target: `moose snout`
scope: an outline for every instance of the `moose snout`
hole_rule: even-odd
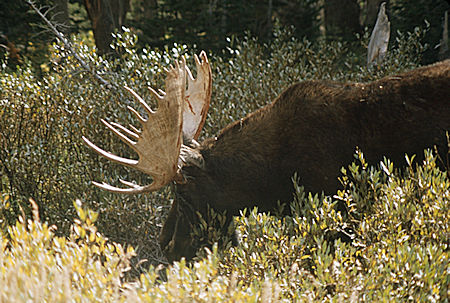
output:
[[[170,262],[177,261],[184,257],[188,260],[192,259],[195,256],[196,250],[192,243],[192,237],[190,233],[191,227],[183,217],[178,214],[176,205],[172,205],[172,209],[170,211],[167,219],[161,231],[159,238],[159,243],[162,251],[168,260]]]
[[[185,258],[187,260],[191,260],[195,255],[196,250],[194,248],[191,244],[190,241],[183,239],[171,239],[165,247],[161,247],[163,252],[167,259],[170,263],[181,260],[181,258]]]

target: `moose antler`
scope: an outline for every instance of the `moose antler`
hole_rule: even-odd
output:
[[[153,182],[148,185],[142,186],[123,180],[119,181],[129,188],[118,188],[105,183],[92,182],[93,184],[103,189],[114,192],[131,194],[155,191],[172,181],[180,179],[178,168],[179,158],[183,137],[188,140],[197,139],[205,120],[211,96],[211,70],[205,52],[200,53],[201,62],[196,55],[197,79],[194,79],[183,58],[180,64],[175,61],[175,67],[171,66],[170,70],[166,70],[167,74],[165,81],[166,93],[160,90],[161,95],[151,88],[149,89],[159,102],[157,112],[153,111],[141,97],[130,88],[125,87],[139,102],[144,108],[148,115],[148,120],[141,116],[135,109],[127,107],[135,115],[142,125],[142,130],[138,130],[134,127],[130,130],[117,123],[100,120],[125,143],[138,154],[138,160],[123,158],[103,150],[95,145],[85,137],[82,137],[86,144],[97,153],[114,162],[135,168],[153,177]],[[188,89],[186,93],[186,70],[188,74]],[[187,130],[183,126],[183,116],[188,126]]]

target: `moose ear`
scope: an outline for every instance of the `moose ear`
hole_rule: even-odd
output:
[[[186,65],[188,87],[185,96],[185,100],[183,108],[183,136],[184,140],[189,142],[193,140],[197,140],[206,119],[207,111],[208,111],[211,97],[212,82],[211,69],[206,54],[203,50],[200,54],[200,58],[196,55],[194,55],[196,64],[197,78],[193,77],[191,72]]]
[[[180,153],[178,161],[178,165],[179,167],[190,166],[194,166],[203,169],[204,167],[204,159],[201,153],[201,152],[194,148],[192,148],[183,144],[181,147]]]

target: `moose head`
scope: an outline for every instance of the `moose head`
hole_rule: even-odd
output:
[[[158,101],[158,108],[155,112],[132,89],[126,88],[143,107],[148,117],[144,117],[131,107],[129,109],[141,123],[141,130],[134,127],[130,130],[116,123],[101,121],[138,155],[138,160],[126,159],[104,151],[83,137],[88,146],[109,160],[140,170],[153,178],[152,184],[141,186],[128,181],[120,180],[127,188],[119,188],[103,183],[92,182],[97,186],[108,191],[131,194],[155,191],[171,183],[174,187],[175,198],[160,236],[160,244],[169,261],[194,257],[198,247],[190,234],[198,220],[197,214],[206,215],[209,206],[219,212],[226,211],[228,222],[243,208],[257,206],[262,211],[274,210],[280,202],[291,202],[293,189],[291,178],[297,172],[306,191],[331,193],[339,187],[338,177],[342,166],[351,162],[355,148],[360,147],[369,162],[374,163],[386,156],[396,163],[403,163],[405,153],[421,155],[425,148],[436,146],[443,153],[446,146],[445,132],[450,130],[450,60],[369,83],[340,83],[328,81],[307,81],[291,85],[272,103],[227,126],[215,137],[197,143],[209,107],[212,83],[211,70],[206,55],[203,51],[199,58],[195,56],[197,77],[193,78],[184,58],[169,68],[165,81],[166,92],[149,89]]]

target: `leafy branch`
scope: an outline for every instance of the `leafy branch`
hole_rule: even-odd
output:
[[[118,85],[107,80],[102,77],[86,63],[86,62],[76,51],[69,40],[65,37],[63,33],[59,31],[55,25],[46,17],[46,13],[42,13],[33,0],[25,0],[25,1],[43,20],[47,26],[64,45],[70,52],[73,56],[80,64],[83,69],[94,77],[98,81],[109,89],[117,90]]]

